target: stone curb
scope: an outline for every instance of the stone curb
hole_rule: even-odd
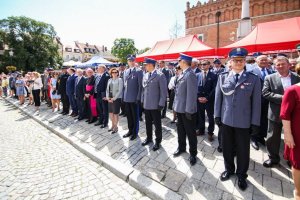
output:
[[[84,143],[81,143],[76,137],[68,136],[49,126],[47,121],[42,121],[36,116],[30,113],[24,109],[15,104],[18,102],[14,102],[7,99],[3,99],[7,102],[11,104],[17,108],[43,126],[54,133],[61,138],[70,144],[79,151],[84,154],[91,159],[99,164],[100,164],[133,187],[143,193],[147,195],[149,198],[157,200],[181,200],[182,196],[173,191],[169,189],[163,185],[144,175],[140,171],[135,169],[120,162],[101,152],[97,151],[92,147]]]

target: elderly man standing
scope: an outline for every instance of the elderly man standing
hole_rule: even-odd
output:
[[[260,130],[258,134],[254,135],[252,135],[251,140],[251,145],[254,149],[259,150],[259,146],[258,142],[265,146],[265,139],[263,139],[267,136],[268,122],[268,117],[267,119],[269,101],[262,96],[261,103],[261,115]],[[266,76],[271,74],[275,72],[273,70],[268,68],[268,57],[265,55],[261,55],[256,58],[257,67],[256,67],[251,71],[256,74],[257,74],[261,81],[261,85],[263,88],[264,79],[265,81]]]
[[[188,137],[189,144],[190,150],[189,148],[190,155],[189,160],[191,165],[195,165],[197,160],[196,161],[197,151],[197,139],[195,127],[196,126],[197,104],[197,78],[190,66],[191,65],[192,57],[184,54],[180,54],[179,63],[180,67],[183,71],[181,75],[178,77],[176,86],[175,91],[175,96],[173,108],[177,115],[178,119],[177,127],[178,139],[178,148],[173,155],[176,157],[186,151],[186,137]]]
[[[137,138],[139,129],[139,105],[141,101],[142,83],[143,75],[143,71],[135,66],[135,56],[130,54],[127,58],[129,68],[125,70],[123,80],[124,78],[124,98],[127,120],[129,132],[122,136],[125,138],[129,136],[131,141]]]
[[[83,75],[83,71],[80,69],[76,69],[77,77],[75,81],[75,97],[78,109],[78,120],[83,120],[85,117],[86,116],[85,111],[85,103],[84,99],[86,86],[86,79]]]
[[[156,141],[152,149],[155,151],[160,148],[160,144],[162,140],[162,127],[160,111],[164,108],[167,97],[167,81],[165,75],[161,72],[155,69],[156,61],[149,58],[145,58],[146,70],[148,72],[144,75],[143,82],[143,88],[141,101],[143,105],[144,109],[146,126],[146,131],[147,137],[142,144],[144,146],[152,142],[152,126],[154,123],[155,129]]]
[[[59,85],[58,92],[61,96],[61,100],[63,105],[63,112],[62,110],[61,114],[65,115],[69,114],[69,109],[70,105],[68,97],[66,91],[66,86],[69,75],[67,72],[68,67],[63,66],[62,69],[62,73],[58,79]]]
[[[110,77],[106,70],[107,70],[106,66],[103,64],[99,64],[97,70],[97,74],[95,78],[94,93],[95,99],[96,97],[97,106],[98,118],[98,122],[94,125],[97,126],[101,125],[100,129],[101,128],[109,127],[108,126],[108,119],[109,115],[108,110],[108,102],[106,99],[106,90],[108,81]]]
[[[268,153],[269,159],[264,162],[263,166],[268,168],[272,167],[280,162],[279,149],[280,149],[282,126],[282,122],[280,118],[280,109],[284,92],[288,87],[297,83],[300,82],[300,77],[296,74],[290,71],[290,66],[288,58],[282,56],[278,56],[274,61],[275,66],[277,73],[272,74],[266,77],[262,91],[263,97],[269,101],[268,120],[269,129],[266,145]]]
[[[245,59],[248,53],[246,49],[242,48],[235,48],[230,51],[229,56],[231,59],[231,66],[232,70],[229,72],[224,72],[219,76],[215,96],[215,108],[214,106],[215,121],[217,125],[222,126],[222,145],[225,168],[225,171],[221,174],[220,179],[222,181],[227,181],[235,172],[238,177],[238,186],[241,190],[245,190],[248,186],[246,181],[248,168],[249,168],[250,152],[250,131],[257,133],[259,128],[260,122],[261,89],[261,83],[258,76],[251,72],[248,72],[244,70],[246,62]],[[235,167],[234,158],[236,153],[237,159],[237,167]]]
[[[191,67],[192,71],[196,74],[200,72],[201,70],[199,68],[199,60],[195,58],[192,59]]]
[[[78,114],[78,110],[76,101],[75,96],[75,81],[77,77],[75,73],[76,72],[74,68],[69,68],[68,71],[69,75],[70,75],[67,80],[66,87],[66,93],[68,97],[72,110],[71,116],[74,117],[76,117]]]

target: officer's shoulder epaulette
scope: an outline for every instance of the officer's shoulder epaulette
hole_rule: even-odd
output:
[[[248,73],[255,76],[259,76],[258,75],[251,71],[248,72]]]

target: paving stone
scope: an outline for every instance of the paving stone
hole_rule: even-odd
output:
[[[178,170],[170,169],[167,173],[165,179],[162,183],[167,187],[173,190],[174,191],[178,191],[179,188],[182,184],[186,178],[186,176]]]
[[[263,178],[263,185],[267,190],[271,192],[279,195],[283,195],[282,192],[282,184],[280,180],[276,179],[273,178],[266,175],[264,175]]]

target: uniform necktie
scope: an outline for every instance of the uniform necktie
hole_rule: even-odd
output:
[[[149,76],[149,80],[151,77],[152,73],[150,71]]]
[[[262,80],[264,80],[267,74],[266,73],[266,69],[264,67],[262,70]]]
[[[235,74],[235,83],[237,84],[238,83],[239,75],[240,74]]]
[[[132,70],[130,68],[129,71],[129,75],[131,75]]]

